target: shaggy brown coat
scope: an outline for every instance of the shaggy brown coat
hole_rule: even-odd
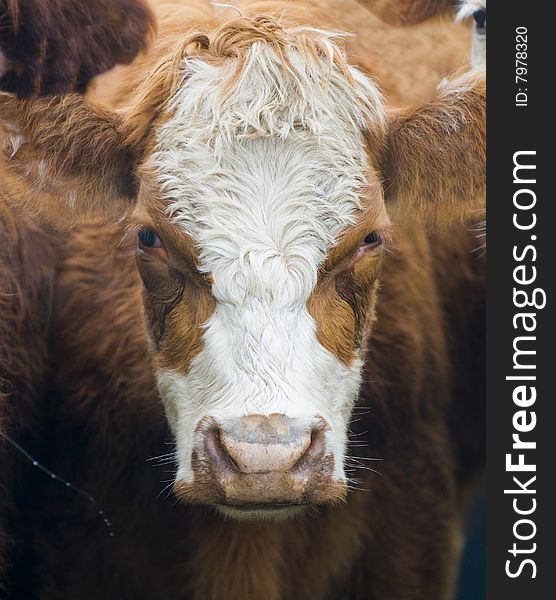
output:
[[[129,63],[146,44],[148,35],[152,33],[153,19],[152,14],[144,0],[0,0],[0,89],[17,93],[21,96],[36,94],[57,94],[73,90],[84,91],[93,77],[108,70],[118,63]]]
[[[0,596],[6,589],[7,581],[12,579],[11,594],[29,598],[26,572],[18,573],[18,565],[27,564],[31,531],[20,507],[35,491],[26,460],[14,447],[5,436],[32,453],[40,453],[40,441],[44,423],[44,391],[50,327],[50,317],[55,274],[55,254],[52,234],[36,223],[31,212],[23,209],[16,176],[12,173],[2,173],[0,188],[0,232],[3,240],[0,255],[0,574]],[[83,91],[91,78],[120,62],[130,62],[146,44],[154,25],[152,12],[142,0],[91,0],[87,2],[70,0],[0,0],[0,88],[21,95],[59,93],[72,90]],[[2,137],[0,146],[5,150],[6,138]]]
[[[55,258],[50,239],[22,214],[4,203],[4,199],[0,194],[0,230],[2,234],[2,248],[0,252],[0,431],[10,436],[31,451],[37,451],[42,429],[43,405],[50,321],[53,295]],[[34,485],[29,476],[28,463],[4,438],[0,436],[0,596],[6,583],[8,567],[16,564],[25,552],[30,533],[24,515],[16,509],[23,499],[34,493]]]

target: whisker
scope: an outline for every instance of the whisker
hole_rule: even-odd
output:
[[[174,483],[174,479],[170,480],[166,480],[161,482],[162,483],[169,481],[169,483],[165,486],[160,491],[156,496],[156,500],[157,499],[165,492],[169,490],[173,484]],[[168,497],[169,493],[168,495],[165,497]]]
[[[368,432],[368,430],[367,430],[357,433],[350,432],[348,435],[350,435],[354,437],[358,437],[364,435],[366,435]]]
[[[352,463],[350,466],[354,469],[363,469],[374,473],[380,476],[384,475],[380,472],[368,466],[362,464],[356,463]]]
[[[145,460],[149,461],[152,461],[160,459],[165,459],[170,457],[174,457],[174,452],[171,452],[157,456],[150,457]]]
[[[358,486],[362,483],[361,482],[355,479],[347,479],[347,486],[346,486],[349,491],[357,491],[368,492],[371,491],[367,488],[360,487]]]
[[[164,467],[168,465],[172,465],[175,464],[175,461],[167,461],[169,462],[158,463],[160,464],[155,463],[151,465],[152,467],[156,469]]]

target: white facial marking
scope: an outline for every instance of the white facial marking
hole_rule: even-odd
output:
[[[253,43],[239,79],[230,81],[237,65],[232,58],[219,68],[194,58],[186,63],[187,80],[171,103],[172,117],[158,131],[156,149],[149,164],[157,174],[170,218],[192,237],[198,248],[202,270],[212,275],[216,309],[204,327],[203,349],[193,360],[187,373],[159,372],[158,384],[177,443],[179,468],[176,479],[192,482],[191,453],[197,441],[193,433],[201,417],[212,416],[217,419],[277,413],[309,422],[319,415],[328,422],[327,451],[334,454],[335,478],[344,479],[343,463],[351,408],[357,397],[362,363],[357,359],[348,367],[318,342],[316,325],[307,308],[307,302],[316,285],[318,269],[344,229],[355,223],[368,164],[363,129],[383,126],[384,118],[377,89],[361,74],[352,68],[350,84],[332,63],[333,42],[329,38],[323,42],[330,52],[330,61],[304,55],[291,48],[287,49],[288,68],[281,64],[270,44]]]

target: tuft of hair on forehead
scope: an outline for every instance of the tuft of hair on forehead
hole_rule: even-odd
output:
[[[137,141],[148,136],[151,143],[155,124],[187,111],[188,120],[201,115],[211,118],[211,126],[206,135],[228,139],[256,136],[286,136],[292,131],[300,128],[320,136],[324,124],[334,118],[368,134],[370,143],[380,143],[384,135],[385,119],[381,94],[374,82],[350,65],[341,46],[344,33],[315,28],[290,19],[282,13],[229,18],[222,22],[173,38],[173,44],[166,40],[165,54],[140,88],[127,119]],[[199,86],[205,85],[207,93],[199,93]]]

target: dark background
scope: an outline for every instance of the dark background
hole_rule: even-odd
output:
[[[484,600],[486,596],[486,507],[484,491],[480,492],[473,504],[468,518],[467,531],[467,539],[460,566],[458,589],[455,600]]]

